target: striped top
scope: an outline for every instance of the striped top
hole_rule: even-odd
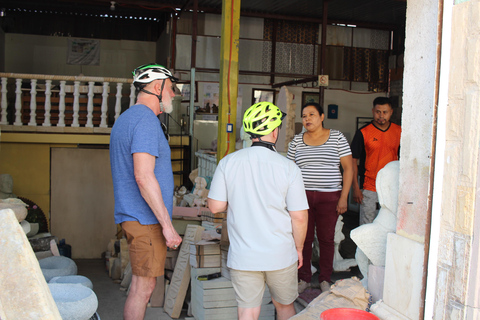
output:
[[[303,140],[303,133],[295,135],[288,149],[287,158],[296,162],[301,170],[306,190],[327,192],[342,191],[342,176],[340,170],[340,158],[351,155],[350,147],[344,135],[339,130],[330,129],[330,135],[328,139],[324,144],[317,146],[306,145]]]

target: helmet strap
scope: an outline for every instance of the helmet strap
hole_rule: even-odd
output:
[[[267,148],[271,150],[276,152],[275,143],[270,142],[266,141],[262,141],[260,137],[259,136],[259,141],[254,142],[252,143],[252,147],[255,146],[262,146]]]
[[[162,113],[164,112],[164,108],[162,100],[162,95],[165,82],[165,78],[162,83],[161,90],[159,95],[153,93],[143,88],[140,89],[140,91],[156,96],[158,98],[160,106],[160,113]]]

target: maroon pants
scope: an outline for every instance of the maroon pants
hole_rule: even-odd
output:
[[[334,243],[335,228],[338,217],[336,211],[336,207],[342,191],[329,192],[306,191],[309,206],[308,215],[308,227],[303,250],[303,264],[298,273],[299,279],[306,281],[307,283],[311,282],[312,275],[311,270],[312,245],[316,231],[319,244],[320,257],[319,258],[319,283],[326,281],[330,282],[333,269]]]

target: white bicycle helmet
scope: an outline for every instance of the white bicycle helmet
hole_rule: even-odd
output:
[[[155,80],[170,79],[173,83],[179,80],[174,77],[170,71],[166,68],[161,65],[154,63],[147,64],[136,68],[133,72],[133,84],[139,83],[146,84],[151,82]]]

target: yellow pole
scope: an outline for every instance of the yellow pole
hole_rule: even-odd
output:
[[[238,62],[239,38],[240,16],[240,0],[222,0],[222,24],[220,62],[219,106],[218,123],[217,154],[217,162],[221,160],[226,155],[235,151],[237,99],[238,91],[238,73],[239,69]]]

